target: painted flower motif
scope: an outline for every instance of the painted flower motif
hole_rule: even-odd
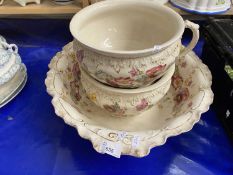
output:
[[[118,78],[114,78],[111,80],[107,79],[106,82],[107,82],[111,85],[117,87],[120,85],[132,85],[134,81],[134,80],[129,77],[123,78],[125,77],[120,77]]]
[[[74,96],[78,102],[79,101],[81,100],[80,89],[78,84],[77,81],[72,81],[71,83],[70,81],[70,86],[74,93]]]
[[[124,116],[125,112],[125,109],[121,109],[118,103],[113,104],[115,105],[106,105],[108,104],[104,105],[103,104],[104,109],[105,109],[111,113],[112,113],[116,114],[120,116],[120,115]]]
[[[189,87],[190,86],[192,85],[192,79],[186,79],[185,81],[185,85]]]
[[[112,86],[115,87],[119,87],[119,86],[115,81],[108,79],[106,79],[106,82]]]
[[[77,101],[80,101],[81,100],[81,96],[79,91],[80,90],[76,91],[74,95]]]
[[[94,93],[90,94],[87,95],[90,100],[95,102],[96,100],[96,94]]]
[[[134,77],[139,74],[139,73],[138,69],[137,69],[133,67],[129,72],[132,77]]]
[[[159,71],[163,71],[166,66],[166,64],[162,65],[160,65],[152,68],[146,71],[146,74],[151,78],[158,76],[156,75]]]
[[[190,94],[189,95],[189,91],[188,88],[182,88],[184,89],[180,89],[176,96],[175,95],[174,99],[177,104],[179,104],[183,101],[186,101],[188,98]]]
[[[187,62],[185,61],[181,63],[181,67],[184,68],[187,66]]]
[[[148,103],[146,99],[144,99],[146,98],[142,99],[140,103],[136,106],[137,111],[141,111],[145,109],[147,106],[148,108]]]
[[[79,86],[77,82],[75,81],[71,81],[70,84],[71,89],[76,90],[74,89],[79,89]]]
[[[181,76],[177,75],[173,75],[172,80],[172,87],[176,88],[175,89],[175,90],[181,87],[183,83],[183,80]]]
[[[72,72],[75,78],[76,76],[79,81],[80,77],[81,72],[79,66],[79,65],[80,64],[76,63],[73,65]]]
[[[93,111],[91,109],[87,109],[87,112],[91,113]]]
[[[84,50],[77,50],[76,55],[79,62],[82,63],[84,56]]]
[[[114,81],[120,84],[132,84],[134,80],[129,77],[123,78],[124,77],[120,77],[118,78],[114,78]]]
[[[192,107],[193,103],[191,101],[189,104],[188,102],[188,107]]]

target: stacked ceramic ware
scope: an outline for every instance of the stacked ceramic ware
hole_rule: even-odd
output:
[[[100,153],[105,153],[118,158],[122,155],[129,155],[140,157],[147,156],[152,148],[164,144],[169,137],[178,135],[192,129],[193,125],[199,121],[202,113],[206,112],[213,100],[213,94],[211,90],[212,77],[208,67],[202,63],[192,50],[199,38],[199,26],[189,21],[183,21],[182,17],[171,9],[153,1],[131,0],[107,0],[98,2],[83,9],[76,14],[71,21],[70,28],[74,40],[63,47],[62,51],[58,52],[51,60],[45,82],[48,92],[52,97],[52,104],[57,115],[63,119],[66,124],[76,128],[79,135],[83,138],[90,140],[95,150]],[[191,29],[194,36],[186,47],[181,44],[181,39],[185,28]]]
[[[26,72],[26,68],[24,64],[21,62],[21,58],[18,53],[18,47],[14,44],[8,44],[5,39],[1,36],[0,37],[0,107],[4,106],[7,103],[19,93],[22,89],[25,84],[27,76]]]
[[[121,117],[124,116],[135,116],[149,109],[159,102],[160,99],[166,94],[170,87],[173,74],[175,70],[175,61],[178,56],[184,56],[193,49],[197,42],[199,37],[199,26],[189,21],[183,21],[182,17],[169,8],[155,3],[140,1],[129,1],[111,1],[111,3],[103,2],[97,3],[82,10],[74,16],[70,24],[70,28],[71,32],[74,37],[73,48],[75,52],[76,59],[78,59],[79,67],[81,74],[81,83],[85,91],[88,98],[96,105],[110,113],[113,116]],[[186,48],[182,50],[181,39],[185,28],[191,29],[193,33],[193,37],[190,43]]]

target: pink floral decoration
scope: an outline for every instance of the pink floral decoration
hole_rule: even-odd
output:
[[[138,75],[138,69],[135,69],[134,67],[131,69],[132,70],[128,72],[130,73],[132,77],[136,77],[134,76]]]
[[[152,68],[146,71],[146,74],[151,78],[156,77],[158,72],[161,71],[163,71],[166,66],[166,64],[164,65],[160,65]]]
[[[84,50],[77,50],[76,55],[79,62],[82,63],[84,56]]]
[[[72,72],[75,78],[76,76],[79,81],[80,77],[81,72],[79,66],[79,65],[80,64],[76,63],[73,65]]]
[[[125,77],[118,77],[120,78],[115,78],[111,80],[107,79],[106,82],[107,82],[111,85],[117,87],[120,85],[129,85],[133,84],[134,80],[129,77],[123,78]]]
[[[142,99],[140,103],[140,104],[137,105],[136,108],[138,111],[141,111],[145,109],[148,105],[148,103],[146,99]]]
[[[184,89],[180,89],[176,96],[174,97],[174,101],[175,100],[177,104],[179,104],[183,101],[186,101],[190,95],[189,93],[189,89],[187,88],[182,88]]]
[[[77,81],[74,81],[70,82],[70,84],[71,90],[72,88],[74,93],[75,91],[74,96],[78,102],[79,101],[81,100],[80,89],[78,84]]]
[[[187,62],[185,61],[181,63],[181,67],[184,68],[187,66]]]
[[[114,105],[106,105],[108,104],[104,105],[103,106],[105,110],[106,108],[106,110],[119,116],[124,116],[125,112],[125,109],[121,109],[119,105],[120,104],[115,103]]]
[[[115,87],[119,87],[119,86],[114,80],[106,79],[106,82],[112,86]]]
[[[183,80],[181,76],[177,75],[173,75],[172,80],[172,86],[176,89],[180,88],[182,86],[183,82]]]

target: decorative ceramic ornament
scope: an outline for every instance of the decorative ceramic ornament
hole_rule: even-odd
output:
[[[22,6],[26,6],[28,3],[33,3],[40,4],[40,0],[13,0]]]
[[[18,47],[14,44],[8,44],[5,39],[1,36],[0,37],[0,108],[7,104],[10,101],[22,90],[27,80],[27,76],[25,64],[21,63],[21,58],[18,53]]]
[[[163,51],[162,53],[158,53],[151,56],[142,57],[136,58],[118,58],[102,55],[83,48],[78,44],[77,40],[74,40],[74,44],[73,44],[77,59],[78,59],[80,64],[85,71],[94,78],[99,81],[105,84],[109,85],[113,87],[127,88],[131,88],[145,87],[151,85],[155,81],[164,75],[169,67],[174,64],[175,58],[179,52],[180,48],[180,41],[174,44],[168,48]]]
[[[109,0],[96,3],[85,8],[78,12],[72,19],[70,25],[70,30],[75,39],[74,48],[76,56],[84,70],[97,80],[111,86],[123,88],[135,88],[149,85],[156,80],[160,78],[175,61],[175,58],[179,55],[185,55],[194,48],[199,38],[199,26],[189,21],[184,21],[180,15],[171,9],[163,5],[151,1],[129,0],[125,0],[113,1]],[[186,49],[180,52],[181,44],[181,39],[185,28],[191,29],[193,33],[193,39]]]
[[[14,77],[18,70],[19,70],[21,62],[21,59],[18,53],[18,47],[14,44],[10,44],[6,43],[4,39],[0,39],[1,40],[0,43],[0,86],[7,82]]]
[[[231,8],[231,0],[170,0],[173,5],[184,10],[192,13],[209,14],[213,14],[222,13],[226,11]]]
[[[51,61],[45,82],[47,88],[47,92],[53,97],[52,102],[56,114],[63,119],[65,123],[76,128],[80,136],[91,141],[95,150],[101,153],[106,153],[105,145],[117,146],[118,149],[116,157],[123,155],[129,155],[138,157],[142,157],[148,155],[151,149],[157,146],[164,144],[169,137],[178,135],[191,130],[195,123],[199,121],[202,113],[208,111],[209,107],[213,100],[213,94],[211,90],[212,79],[211,74],[207,66],[203,64],[199,58],[192,52],[183,57],[176,59],[176,70],[172,80],[172,85],[166,95],[161,99],[159,103],[146,112],[132,118],[131,117],[121,118],[109,117],[109,113],[96,106],[87,98],[79,79],[80,72],[77,68],[77,63],[72,46],[72,42],[63,48],[62,52],[57,53]]]
[[[3,48],[2,42],[6,42],[6,41],[4,37],[0,35],[0,48]]]

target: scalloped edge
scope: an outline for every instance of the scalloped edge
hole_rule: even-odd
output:
[[[202,62],[194,52],[190,52],[189,55],[192,57],[194,57],[197,63],[204,74],[209,83],[205,88],[206,96],[205,95],[206,100],[203,100],[201,104],[198,108],[193,111],[192,116],[187,119],[191,121],[187,122],[176,128],[171,129],[167,130],[163,130],[155,135],[146,140],[141,141],[139,146],[135,149],[131,149],[131,146],[126,145],[122,144],[122,150],[121,155],[129,155],[137,157],[142,157],[147,156],[152,148],[165,144],[168,138],[190,131],[196,123],[200,120],[201,114],[209,110],[209,106],[212,104],[214,95],[211,89],[212,79],[211,73],[206,65],[202,63]],[[96,133],[93,132],[86,127],[94,127],[101,130],[104,129],[110,132],[118,132],[120,131],[112,130],[108,129],[97,126],[90,125],[81,120],[78,122],[69,116],[66,111],[58,110],[62,109],[60,100],[62,100],[53,88],[51,82],[55,76],[56,72],[56,69],[54,69],[55,64],[58,59],[66,50],[72,43],[72,42],[63,47],[62,52],[59,52],[54,56],[49,65],[50,70],[48,71],[47,76],[45,80],[45,84],[47,88],[47,92],[52,96],[52,104],[54,107],[56,115],[62,118],[65,123],[76,128],[79,135],[83,138],[91,141],[93,147],[97,152],[101,153],[101,148],[100,146],[104,139]],[[133,135],[138,132],[127,132]],[[158,142],[158,137],[162,138]],[[149,134],[147,131],[145,134]]]

